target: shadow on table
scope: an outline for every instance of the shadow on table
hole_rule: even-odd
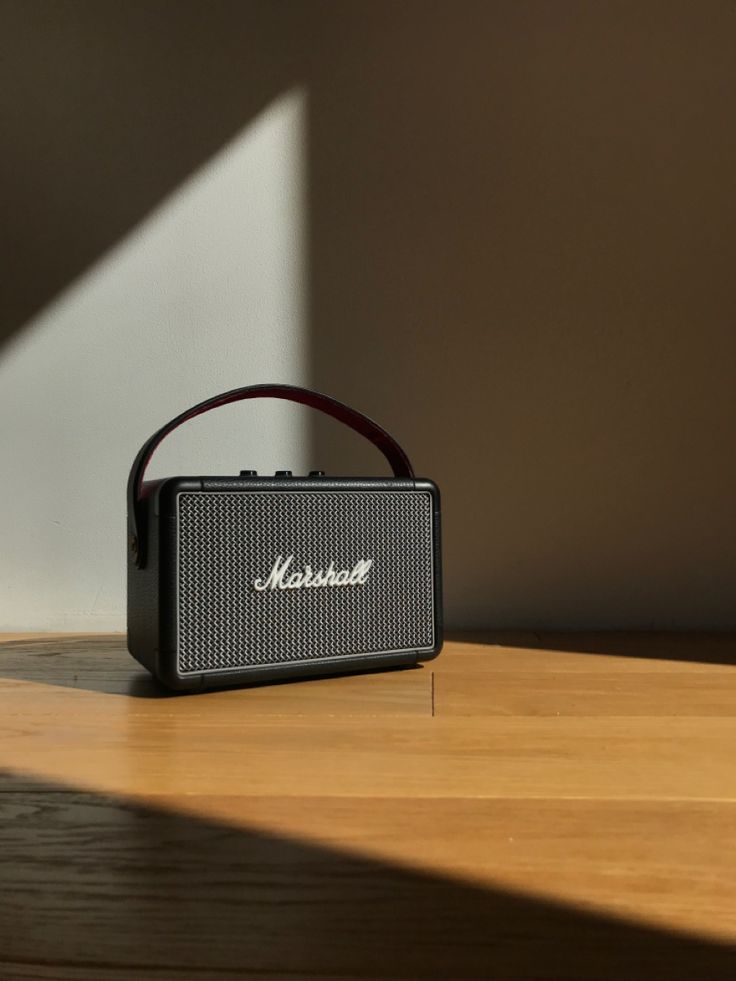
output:
[[[18,979],[45,977],[55,964],[69,972],[47,976],[83,978],[195,978],[210,977],[379,978],[610,979],[724,979],[736,976],[736,950],[716,943],[625,922],[546,901],[412,871],[326,847],[48,784],[0,773],[0,842],[4,870],[0,882],[0,976]]]
[[[170,697],[174,694],[155,681],[128,653],[124,634],[97,635],[71,635],[51,636],[12,640],[0,643],[0,678],[24,680],[36,683],[114,694],[124,694],[144,698]]]
[[[555,652],[571,652],[652,659],[732,665],[736,665],[736,631],[688,632],[662,631],[478,631],[470,632],[456,631],[448,634],[447,639],[463,643],[504,646],[514,648],[548,650],[553,658]]]
[[[171,691],[159,683],[128,654],[124,634],[105,635],[72,635],[56,637],[31,638],[0,642],[0,678],[28,681],[34,683],[149,699],[180,697],[186,693]],[[251,687],[290,685],[294,683],[319,685],[321,677],[314,676],[259,683]],[[392,670],[399,671],[423,670],[422,665],[415,667],[400,667]],[[360,671],[342,674],[365,674],[370,672]]]
[[[91,635],[83,634],[22,639],[0,642],[0,678],[23,680],[49,685],[143,698],[181,697],[158,683],[127,653],[125,636],[121,634]],[[593,655],[604,655],[732,665],[736,664],[736,633],[600,632],[536,632],[512,631],[452,632],[447,634],[447,640],[462,644],[545,650],[554,658],[556,652],[576,652]],[[299,679],[300,683],[321,681],[317,678]],[[278,684],[292,684],[291,679]]]

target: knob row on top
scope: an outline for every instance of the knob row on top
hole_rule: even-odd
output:
[[[256,470],[240,470],[240,477],[253,477],[258,475]],[[292,471],[288,470],[279,470],[275,472],[275,477],[293,477]],[[309,472],[309,477],[318,477],[325,476],[325,472],[320,470],[314,470]]]

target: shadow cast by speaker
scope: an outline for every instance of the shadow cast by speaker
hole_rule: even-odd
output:
[[[116,694],[124,694],[140,698],[168,698],[172,693],[157,682],[127,653],[125,636],[120,634],[100,635],[87,635],[83,634],[39,637],[6,641],[0,644],[0,677],[62,687]]]
[[[137,663],[128,652],[124,635],[112,634],[108,635],[77,635],[40,637],[0,642],[0,678],[22,680],[47,685],[148,699],[195,696],[200,692],[174,692],[162,685]],[[327,675],[286,679],[255,684],[250,687],[269,687],[319,684]],[[427,670],[422,664],[390,669],[394,672]],[[380,669],[372,672],[361,671],[340,673],[345,676],[382,673]],[[206,689],[210,692],[229,689]]]

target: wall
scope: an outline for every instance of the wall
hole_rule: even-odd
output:
[[[448,620],[468,626],[732,626],[736,573],[734,421],[736,206],[731,179],[736,169],[736,10],[731,3],[639,2],[290,3],[6,4],[12,37],[3,115],[9,119],[1,185],[9,214],[0,371],[4,470],[19,477],[17,492],[7,483],[2,529],[8,573],[0,593],[1,627],[122,627],[123,485],[129,460],[146,434],[184,405],[232,385],[271,377],[309,381],[371,413],[404,441],[419,470],[438,479],[444,494]],[[158,472],[185,470],[195,460],[220,473],[246,466],[370,470],[382,465],[358,440],[288,409],[257,410],[235,407],[173,444]]]
[[[247,81],[232,30],[247,31],[247,18],[227,6],[217,23],[206,25],[201,6],[191,5],[172,33],[160,5],[40,4],[15,7],[14,68],[5,90],[9,128],[4,188],[8,287],[4,292],[3,346],[0,350],[0,457],[3,461],[4,506],[1,515],[0,629],[124,629],[125,486],[129,467],[141,443],[164,422],[195,402],[238,385],[274,378],[297,383],[306,379],[305,151],[306,94],[284,76],[256,97],[252,86],[244,100],[237,87]],[[306,415],[279,405],[230,407],[193,422],[162,446],[150,469],[150,475],[307,467]],[[230,65],[218,61],[229,44]]]
[[[736,340],[736,6],[728,2],[511,2],[395,5],[379,17],[368,3],[331,26],[329,64],[311,80],[310,235],[313,375],[318,385],[354,400],[397,429],[420,471],[438,479],[444,493],[447,609],[453,624],[540,627],[722,627],[736,624],[736,457],[734,451]],[[320,464],[363,467],[364,461],[330,429],[323,432]]]

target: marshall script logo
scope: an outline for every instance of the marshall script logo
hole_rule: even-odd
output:
[[[332,560],[326,569],[314,570],[307,564],[303,571],[290,570],[295,556],[290,555],[284,559],[279,554],[267,579],[256,579],[253,586],[257,591],[329,587],[352,586],[365,584],[373,563],[372,559],[361,559],[350,569],[336,569]]]

